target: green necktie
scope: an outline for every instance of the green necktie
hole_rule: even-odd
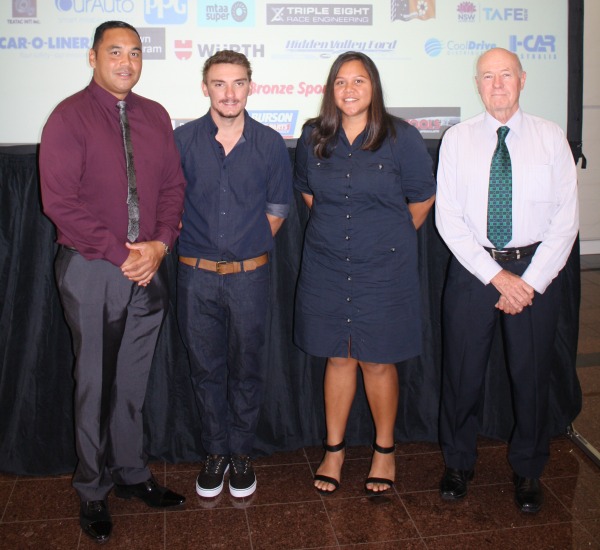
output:
[[[497,129],[498,141],[491,162],[489,187],[487,236],[496,249],[502,249],[512,239],[512,171],[510,155],[505,142],[505,138],[510,129],[506,126],[502,126]]]

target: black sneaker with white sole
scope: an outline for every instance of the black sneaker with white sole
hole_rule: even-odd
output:
[[[240,498],[250,496],[255,492],[257,484],[256,478],[250,457],[246,455],[232,455],[229,462],[230,466],[229,486],[230,492],[233,497]]]
[[[225,475],[229,469],[229,461],[227,455],[208,455],[205,462],[203,470],[199,474],[196,481],[196,491],[199,496],[210,498],[215,497],[221,493],[223,488],[223,481]]]

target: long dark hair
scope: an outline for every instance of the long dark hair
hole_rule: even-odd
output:
[[[380,76],[376,66],[370,57],[360,52],[348,51],[338,56],[331,68],[328,76],[318,117],[308,120],[305,125],[313,125],[314,127],[311,137],[315,155],[319,158],[329,157],[333,146],[338,136],[342,122],[342,114],[335,104],[334,93],[334,82],[343,64],[350,61],[359,61],[363,64],[371,82],[372,90],[372,97],[368,112],[366,128],[366,136],[361,149],[373,151],[378,149],[388,135],[395,137],[395,130],[392,117],[386,112]]]

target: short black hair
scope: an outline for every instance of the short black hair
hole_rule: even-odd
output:
[[[129,24],[125,22],[121,21],[107,21],[98,26],[95,31],[93,40],[92,49],[96,51],[99,44],[102,41],[104,33],[107,30],[115,28],[124,28],[133,31],[139,37],[141,42],[141,38],[136,28]]]

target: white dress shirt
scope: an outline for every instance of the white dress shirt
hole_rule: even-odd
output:
[[[565,265],[578,231],[579,223],[576,168],[571,151],[561,128],[555,123],[524,113],[519,109],[505,125],[510,128],[506,141],[512,164],[512,239],[505,247],[522,247],[542,241],[522,278],[538,292],[542,293]],[[486,285],[502,268],[483,247],[494,248],[487,236],[487,210],[490,164],[497,141],[497,128],[503,125],[486,112],[451,127],[445,134],[440,150],[436,204],[436,225],[442,237],[459,262]]]

